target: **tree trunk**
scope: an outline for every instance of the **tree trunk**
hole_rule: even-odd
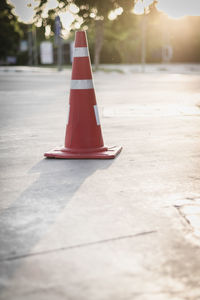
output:
[[[95,23],[95,47],[94,60],[95,70],[97,70],[99,66],[100,60],[100,54],[103,44],[103,32],[104,34],[103,20],[96,20]]]
[[[144,11],[144,13],[142,23],[142,41],[141,54],[141,58],[142,72],[145,72],[146,56],[146,33],[147,25],[146,23],[147,19],[146,21],[147,16],[146,15]]]

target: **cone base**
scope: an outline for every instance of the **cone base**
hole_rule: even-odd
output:
[[[121,152],[122,148],[123,147],[119,147],[113,146],[114,147],[109,147],[105,149],[107,150],[96,152],[92,152],[86,153],[88,152],[80,153],[75,153],[67,151],[63,149],[55,149],[45,153],[44,156],[48,158],[70,159],[112,159],[114,158]]]

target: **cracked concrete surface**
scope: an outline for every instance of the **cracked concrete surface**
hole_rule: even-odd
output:
[[[155,233],[157,231],[151,231],[147,232],[142,232],[137,234],[124,236],[114,237],[109,239],[97,241],[92,242],[83,244],[73,245],[66,247],[59,248],[47,250],[43,252],[27,253],[23,255],[19,256],[12,256],[5,258],[3,258],[0,262],[14,260],[20,259],[31,256],[39,255],[43,255],[55,252],[61,251],[65,251],[77,248],[87,247],[99,244],[112,242],[121,240],[126,239],[128,239],[136,237],[143,235]]]
[[[141,73],[95,73],[95,84],[105,145],[123,145],[123,150],[115,160],[51,160],[43,158],[43,153],[63,143],[65,131],[66,107],[68,100],[70,80],[70,71],[58,72],[38,69],[33,73],[28,69],[19,72],[0,72],[1,117],[0,121],[1,131],[0,158],[1,170],[0,177],[1,191],[0,214],[0,300],[46,299],[94,300],[180,300],[200,300],[200,249],[199,236],[195,234],[199,225],[199,201],[200,196],[199,177],[200,157],[199,153],[200,123],[200,74]],[[196,215],[187,223],[190,215]]]
[[[180,214],[186,221],[191,227],[194,233],[198,238],[199,240],[200,236],[200,199],[193,197],[195,198],[190,198],[183,202],[184,201],[179,201],[175,206],[178,210]],[[195,180],[198,180],[194,177],[191,177]]]

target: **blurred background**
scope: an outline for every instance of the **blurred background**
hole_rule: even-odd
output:
[[[87,30],[92,63],[97,69],[100,64],[130,64],[139,63],[143,66],[147,63],[200,63],[200,0],[159,0],[155,1],[151,0],[61,0],[0,0],[0,65],[58,66],[58,70],[66,65],[70,65],[72,60],[74,34],[76,30]]]

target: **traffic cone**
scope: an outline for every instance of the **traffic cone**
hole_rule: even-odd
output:
[[[85,30],[76,32],[74,53],[72,69],[71,87],[70,94],[67,123],[66,129],[65,144],[64,148],[53,150],[44,154],[44,156],[52,158],[62,158],[66,159],[75,158],[80,158],[95,159],[93,158],[104,159],[115,158],[118,153],[122,150],[122,147],[108,147],[104,146],[99,117],[95,94],[93,83],[89,54],[87,44],[87,40]]]

